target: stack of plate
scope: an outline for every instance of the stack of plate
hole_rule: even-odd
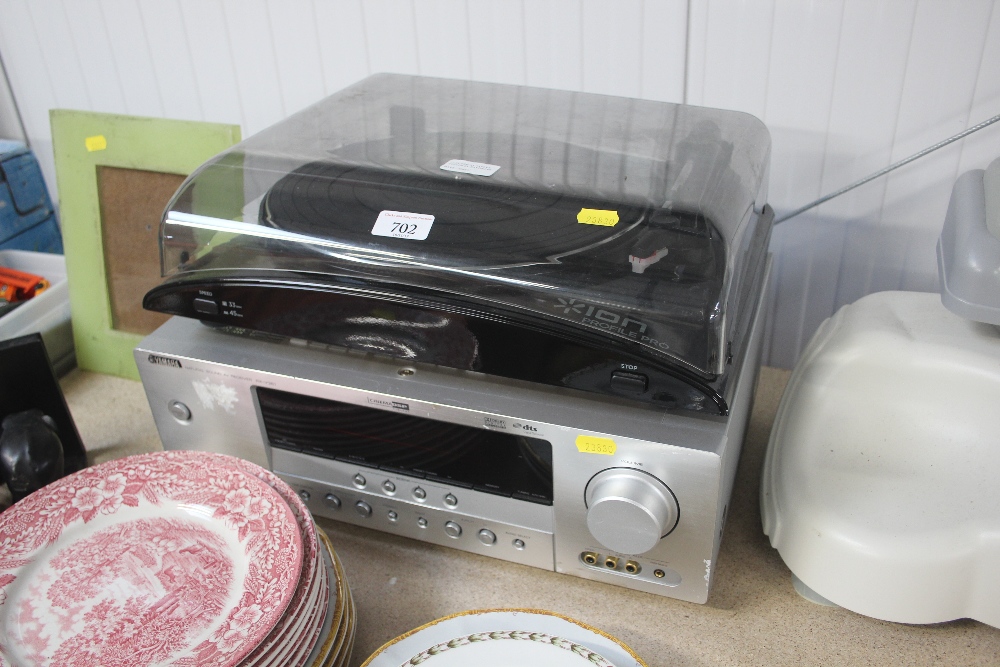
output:
[[[191,667],[319,667],[347,665],[354,638],[354,607],[341,567],[327,537],[316,527],[307,509],[291,489],[271,473],[246,461],[216,454],[175,451],[132,457],[85,469],[36,492],[0,515],[0,667],[33,667],[41,665],[122,667],[164,665]]]
[[[646,667],[645,663],[624,643],[604,632],[551,612],[536,610],[501,609],[466,612],[438,620],[405,634],[386,644],[364,662],[362,667],[412,667],[419,665],[426,667],[510,667],[514,665],[543,665],[547,667]]]

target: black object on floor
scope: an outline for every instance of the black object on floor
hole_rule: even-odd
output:
[[[63,449],[54,420],[37,409],[7,415],[0,423],[0,477],[7,485],[14,503],[63,476],[65,472]]]
[[[38,457],[33,463],[39,481],[44,478],[48,484],[59,476],[77,471],[86,466],[86,453],[66,403],[40,334],[36,333],[0,342],[0,442],[6,442],[13,453],[24,445],[25,436],[39,444],[31,446],[31,455],[24,450],[9,460],[25,462],[23,456]],[[49,478],[57,466],[53,458],[53,443],[50,435],[56,435],[62,446],[63,470],[57,477]],[[8,417],[30,411],[32,416],[19,416],[8,421]],[[0,454],[0,462],[7,463],[8,457]],[[4,482],[8,481],[8,470],[3,471]],[[18,498],[18,492],[11,488],[12,495]]]

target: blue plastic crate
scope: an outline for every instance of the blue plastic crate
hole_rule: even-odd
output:
[[[59,228],[54,214],[44,221],[1,243],[0,250],[25,250],[39,252],[62,254],[63,250]]]
[[[30,149],[18,142],[0,140],[0,249],[20,249],[59,253],[63,253],[61,237],[53,206],[49,197],[38,163]]]

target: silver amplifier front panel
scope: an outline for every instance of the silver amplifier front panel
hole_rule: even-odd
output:
[[[553,570],[554,552],[552,525],[552,507],[489,495],[464,488],[454,488],[420,479],[285,450],[273,449],[275,472],[299,493],[313,514],[408,537],[545,569]]]
[[[617,585],[696,602],[706,602],[756,376],[761,331],[759,314],[751,346],[744,360],[730,418],[694,416],[621,400],[461,371],[418,365],[297,341],[278,342],[221,333],[192,320],[173,318],[136,347],[135,357],[163,444],[167,449],[197,449],[237,455],[274,470],[304,496],[316,514],[417,539]],[[257,388],[268,388],[484,429],[524,435],[550,442],[553,456],[553,504],[548,506],[386,472],[340,461],[270,447],[257,401]],[[589,481],[608,470],[627,470],[654,478],[673,495],[680,512],[668,533],[639,555],[608,550],[590,533],[585,495]],[[427,494],[421,499],[412,495],[418,486]]]

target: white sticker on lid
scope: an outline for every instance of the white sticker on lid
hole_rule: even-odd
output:
[[[385,210],[380,213],[370,234],[381,236],[417,240],[425,240],[431,230],[435,217],[431,215],[406,212],[391,211]]]
[[[463,160],[453,159],[440,166],[440,169],[453,172],[457,172],[483,176],[491,176],[497,172],[501,167],[497,165],[473,162]]]

